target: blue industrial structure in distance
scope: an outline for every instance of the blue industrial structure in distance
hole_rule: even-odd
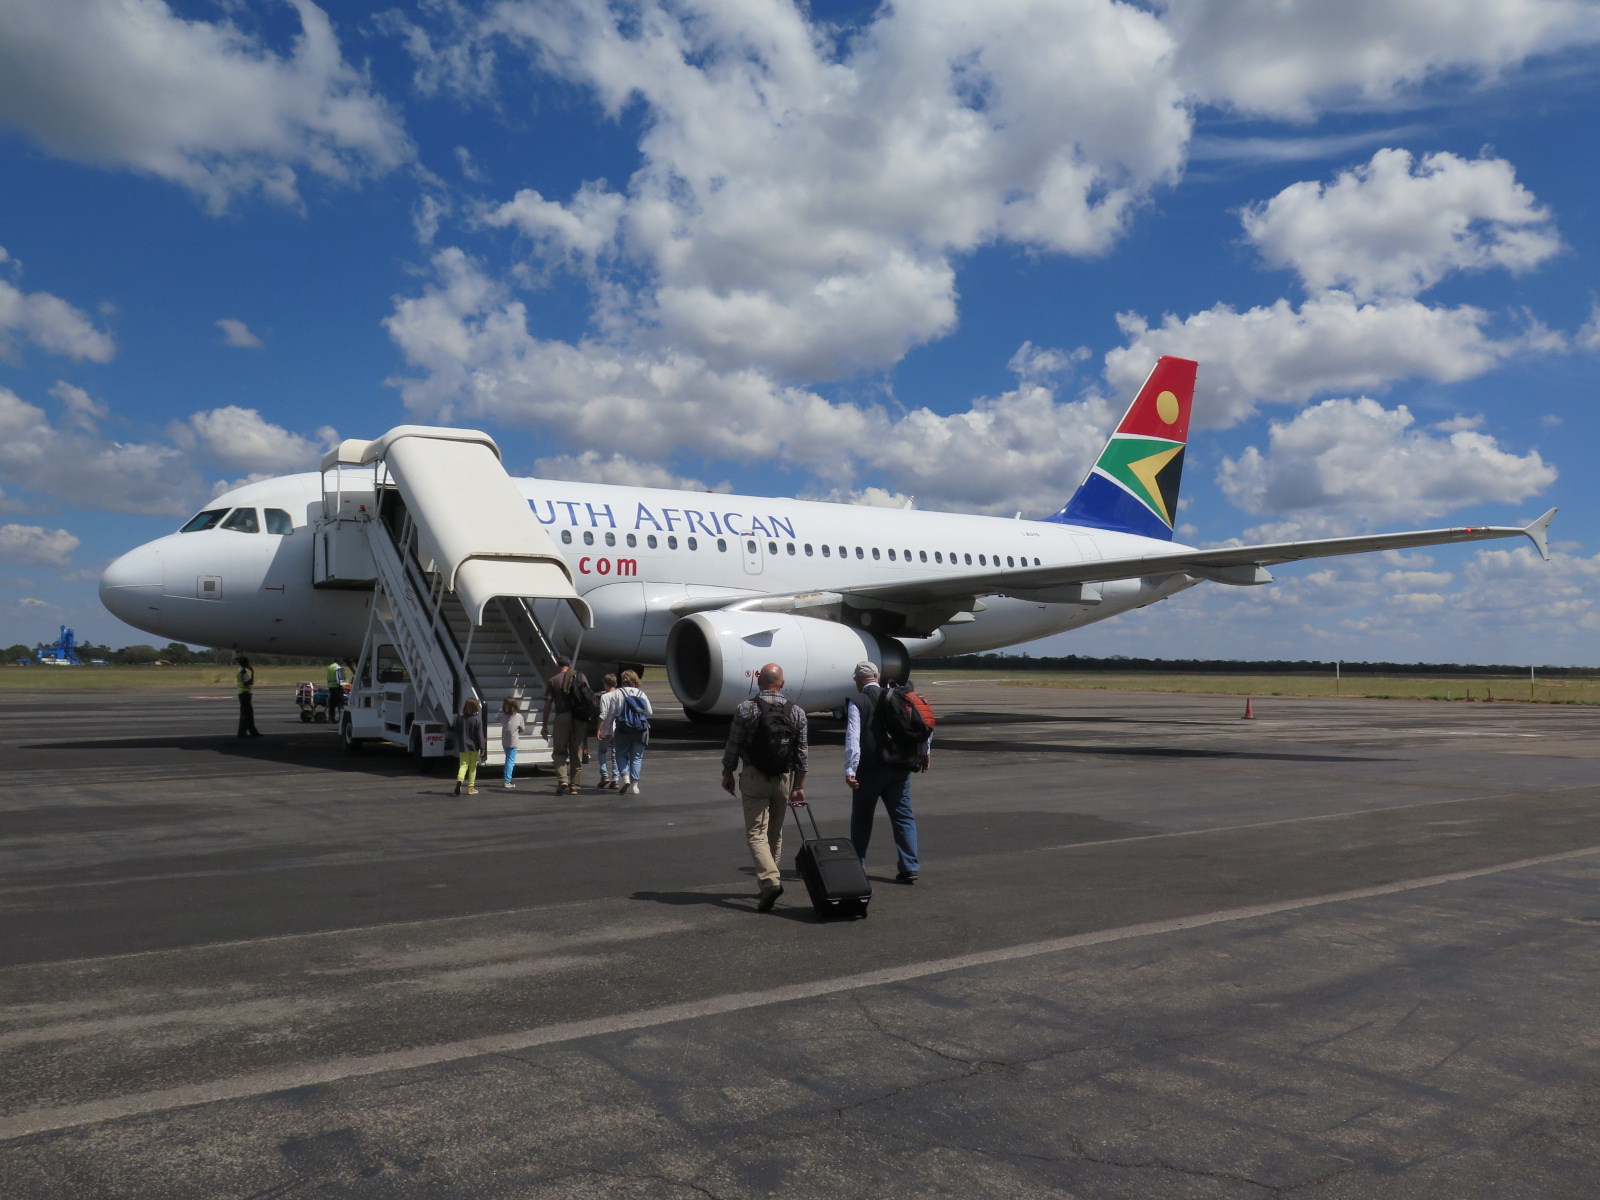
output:
[[[74,666],[83,664],[76,651],[76,642],[74,629],[61,625],[58,640],[54,647],[40,652],[37,661],[42,665]]]

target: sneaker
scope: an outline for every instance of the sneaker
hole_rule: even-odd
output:
[[[774,906],[777,900],[784,892],[784,887],[780,884],[769,887],[763,887],[760,893],[756,911],[764,913],[770,911]]]
[[[636,796],[640,794],[640,786],[635,782],[629,788],[629,794]]]
[[[626,775],[619,778],[616,786],[619,794],[627,794],[630,786],[630,779]]]
[[[458,780],[455,785],[453,794],[457,796],[461,795],[463,784]]]
[[[589,751],[585,750],[581,754],[581,760],[582,764],[587,765],[591,762],[591,756]]]
[[[468,795],[478,795],[478,789],[474,787],[470,787],[466,790]]]
[[[505,790],[516,790],[516,783],[508,781],[503,784]]]
[[[895,882],[906,885],[913,885],[917,883],[918,879],[918,872],[902,872],[896,873]]]

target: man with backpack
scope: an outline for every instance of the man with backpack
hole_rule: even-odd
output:
[[[586,677],[574,669],[569,658],[564,656],[558,658],[559,671],[547,681],[546,696],[541,718],[542,731],[551,739],[557,779],[556,795],[577,794],[581,783],[582,747],[589,721],[598,711],[598,702]],[[554,716],[553,733],[551,723],[552,712]]]
[[[908,699],[910,692],[881,687],[877,665],[865,660],[855,667],[854,678],[857,694],[848,700],[845,745],[845,780],[853,792],[851,838],[864,867],[877,805],[880,799],[889,815],[898,858],[897,883],[916,884],[920,869],[916,822],[910,799],[910,774],[929,767],[932,734],[922,708]]]
[[[783,693],[784,679],[781,667],[771,662],[758,672],[759,695],[740,704],[734,714],[722,760],[722,788],[734,796],[734,772],[742,759],[738,793],[742,800],[747,839],[757,872],[759,889],[757,910],[769,912],[783,891],[778,865],[786,806],[804,801],[803,783],[808,767],[807,717],[799,705],[789,702]]]

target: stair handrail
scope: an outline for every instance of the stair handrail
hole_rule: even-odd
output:
[[[435,717],[452,718],[457,708],[458,681],[463,677],[459,660],[453,662],[455,646],[437,637],[418,611],[420,600],[431,592],[413,555],[402,556],[387,528],[381,522],[369,520],[366,525],[372,556],[379,573],[378,584],[389,612],[398,652],[405,658],[405,667],[420,700],[428,702]]]

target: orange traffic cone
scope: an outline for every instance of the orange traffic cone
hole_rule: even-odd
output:
[[[1254,719],[1251,697],[1247,697],[1246,707],[1242,719]]]

